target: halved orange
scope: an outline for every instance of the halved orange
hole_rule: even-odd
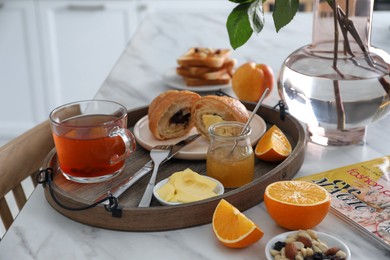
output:
[[[291,153],[292,149],[291,145],[284,133],[275,125],[273,125],[260,139],[255,149],[255,155],[260,159],[266,161],[275,162],[284,160]]]
[[[264,201],[268,212],[274,221],[281,226],[289,230],[308,229],[312,228],[319,224],[326,216],[330,208],[331,198],[328,192],[322,187],[314,183],[303,181],[292,181],[281,181],[272,183],[267,186],[264,195]]]
[[[224,245],[228,247],[235,248],[243,248],[248,246],[260,240],[264,233],[262,231],[255,223],[248,218],[236,208],[224,199],[221,199],[214,212],[212,221],[212,225],[214,233],[219,241]]]

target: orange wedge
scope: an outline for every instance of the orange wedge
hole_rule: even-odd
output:
[[[215,210],[213,215],[212,224],[213,230],[218,240],[224,245],[228,247],[235,248],[243,248],[248,246],[260,240],[264,233],[262,231],[259,227],[236,208],[225,200],[223,198],[217,206]]]
[[[264,201],[268,212],[274,221],[281,226],[287,229],[293,230],[304,229],[309,229],[314,227],[320,223],[326,216],[330,208],[331,200],[329,193],[322,187],[314,183],[303,181],[278,181],[267,186],[264,195]]]
[[[284,133],[275,125],[273,125],[261,138],[256,146],[255,151],[255,155],[260,159],[265,161],[274,162],[281,161],[285,159],[291,153],[292,149],[291,145]]]

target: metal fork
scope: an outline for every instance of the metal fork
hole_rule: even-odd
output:
[[[154,164],[153,172],[145,191],[141,200],[139,204],[139,207],[149,207],[150,205],[153,193],[153,189],[155,185],[158,169],[161,162],[165,160],[170,154],[172,150],[172,145],[158,145],[160,146],[156,146],[151,150],[150,155],[151,159],[153,160]]]

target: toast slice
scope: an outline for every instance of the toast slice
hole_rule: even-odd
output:
[[[231,78],[229,74],[227,73],[224,74],[218,78],[214,79],[209,79],[191,78],[183,77],[184,80],[187,86],[198,86],[217,85],[222,85],[229,84]]]
[[[201,48],[190,48],[186,53],[177,59],[177,63],[181,66],[187,67],[194,66],[217,67],[221,67],[230,54],[230,49],[221,49]]]
[[[178,75],[179,75],[183,77],[190,78],[205,79],[210,80],[214,80],[219,78],[223,75],[229,72],[228,71],[226,68],[224,68],[217,71],[209,72],[208,72],[198,76],[195,76],[190,73],[185,69],[181,68],[183,67],[178,67],[176,70]]]
[[[195,67],[197,66],[189,67],[182,67],[188,70],[192,75],[197,76],[204,74],[204,73],[216,71],[220,70],[222,68],[226,68],[230,71],[233,70],[234,66],[236,65],[237,61],[236,59],[228,58],[227,57],[224,63],[221,68],[211,67]]]
[[[233,70],[236,63],[236,59],[227,59],[224,64],[220,67],[195,67],[197,66],[185,67],[181,66],[176,68],[176,71],[178,75],[185,77],[201,78],[206,79],[213,79],[217,78],[227,72],[231,75],[233,74]]]

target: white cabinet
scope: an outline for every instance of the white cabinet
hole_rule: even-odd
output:
[[[40,0],[38,6],[39,26],[41,30],[43,55],[43,67],[45,71],[45,79],[46,90],[50,98],[49,103],[50,109],[62,104],[78,100],[93,98],[95,94],[116,62],[137,26],[136,1],[48,1]]]
[[[35,125],[45,117],[45,97],[41,77],[42,73],[39,58],[39,47],[37,34],[36,20],[33,0],[0,0],[0,139],[10,138],[19,134],[25,130]]]
[[[0,145],[46,119],[50,111],[56,106],[77,100],[93,98],[99,88],[114,65],[138,25],[137,0],[78,0],[72,1],[50,0],[0,0]]]

